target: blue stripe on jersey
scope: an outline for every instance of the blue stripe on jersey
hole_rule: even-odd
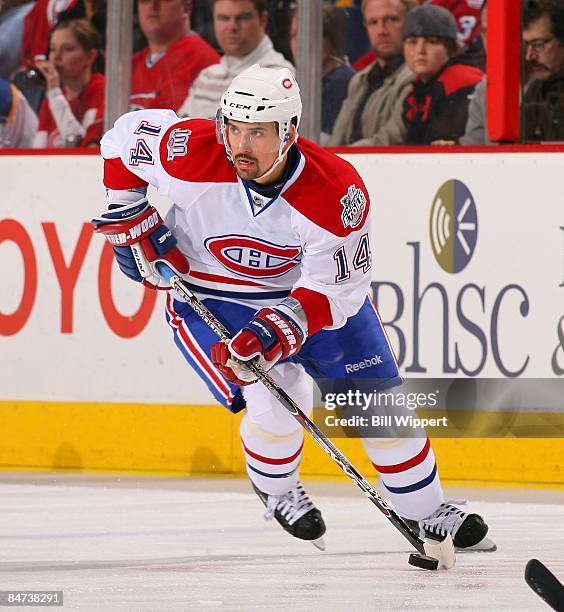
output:
[[[414,484],[402,487],[391,487],[387,485],[382,481],[386,489],[392,493],[403,494],[412,492],[417,491],[425,487],[431,483],[434,479],[437,473],[437,467],[435,463],[432,471],[430,475],[424,479]]]
[[[262,476],[270,478],[285,478],[291,476],[296,472],[297,468],[287,473],[278,474],[266,473],[259,470],[247,463],[247,467],[254,472]]]
[[[184,284],[188,286],[192,291],[205,294],[222,297],[228,297],[236,299],[250,299],[263,300],[278,299],[286,297],[290,294],[290,290],[275,291],[260,293],[255,293],[231,291],[219,290],[203,287],[184,281]]]

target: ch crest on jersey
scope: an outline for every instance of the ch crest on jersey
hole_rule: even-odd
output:
[[[366,206],[366,198],[362,190],[354,185],[349,185],[347,192],[340,200],[343,210],[341,216],[341,218],[344,228],[350,227],[353,228],[359,225],[362,219]]]
[[[175,157],[187,155],[188,150],[187,143],[192,132],[189,129],[175,128],[171,132],[167,142],[167,161],[172,161]]]
[[[205,240],[205,245],[208,251],[226,268],[238,274],[254,278],[272,278],[284,275],[300,263],[302,251],[300,246],[278,245],[249,236],[239,235],[214,236]]]

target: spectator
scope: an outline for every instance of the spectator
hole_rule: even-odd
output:
[[[22,44],[22,62],[25,67],[33,66],[36,55],[45,55],[48,51],[50,33],[58,21],[59,15],[63,12],[75,6],[78,0],[58,0],[54,3],[53,0],[36,0],[34,6],[27,14],[24,20]]]
[[[436,141],[457,141],[464,133],[468,115],[469,96],[483,76],[483,72],[477,68],[461,63],[457,38],[457,27],[453,16],[447,9],[430,4],[426,4],[413,10],[407,17],[404,29],[404,53],[407,63],[416,76],[411,90],[404,102],[402,117],[405,128],[405,144],[417,145],[444,144]]]
[[[5,148],[27,148],[31,147],[37,130],[38,120],[36,115],[31,108],[25,98],[18,89],[7,81],[0,78],[0,149]]]
[[[532,74],[532,79],[525,93],[524,99],[525,111],[525,123],[524,130],[526,141],[564,141],[564,6],[561,0],[525,0],[523,18],[523,44],[526,62]]]
[[[347,17],[346,55],[354,70],[358,71],[366,67],[375,60],[375,55],[371,49],[370,42],[364,23],[363,14],[361,8],[362,0],[333,0],[334,5],[345,13]],[[367,56],[371,56],[370,60],[366,61]]]
[[[321,140],[320,144],[323,146],[328,144],[336,118],[347,95],[348,84],[354,73],[345,58],[345,45],[347,16],[343,11],[330,4],[325,4],[323,11],[323,38],[322,57]],[[294,13],[291,21],[290,34],[290,44],[293,57],[297,58],[297,17]]]
[[[0,4],[0,78],[8,79],[21,66],[22,39],[25,16],[33,9],[33,3],[26,0],[3,0]]]
[[[219,56],[214,49],[197,34],[190,29],[191,0],[138,0],[140,27],[147,39],[149,45],[133,55],[131,105],[133,109],[150,108],[165,108],[177,111],[195,79],[203,69],[219,61]]]
[[[265,0],[213,0],[213,14],[215,35],[218,43],[224,54],[220,62],[202,71],[191,88],[186,99],[179,112],[182,116],[211,118],[215,116],[220,105],[220,97],[234,77],[247,68],[255,64],[270,68],[288,68],[294,73],[294,67],[278,52],[274,50],[272,43],[266,32],[268,17]]]
[[[398,129],[397,122],[391,123],[393,109],[405,98],[411,86],[412,72],[405,64],[402,52],[402,30],[407,14],[418,5],[418,0],[364,0],[362,8],[365,23],[372,47],[378,57],[375,61],[352,78],[349,84],[348,95],[335,122],[330,144],[334,146],[352,144],[358,146],[380,144],[389,144],[393,141],[401,141],[402,134],[394,132]]]
[[[487,79],[486,74],[477,85],[470,100],[468,118],[464,134],[460,140],[460,144],[465,145],[474,145],[476,146],[493,144],[488,135],[487,126],[486,101]],[[484,0],[481,11],[480,19],[481,25],[481,36],[484,48],[487,52],[487,29],[488,25],[486,0]]]
[[[46,81],[46,97],[41,106],[39,116],[39,130],[35,138],[34,148],[50,147],[57,148],[72,146],[88,147],[97,145],[101,139],[103,128],[104,94],[105,80],[103,75],[96,72],[103,65],[98,32],[88,20],[70,20],[56,24],[50,35],[48,59],[36,61],[36,66],[44,76]]]
[[[483,4],[483,0],[426,0],[436,5],[442,6],[450,11],[455,18],[458,29],[458,42],[464,53],[464,61],[485,71],[485,52],[480,35],[480,14]]]

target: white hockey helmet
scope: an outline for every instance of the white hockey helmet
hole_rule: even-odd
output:
[[[291,71],[285,67],[280,69],[262,67],[258,64],[254,64],[234,78],[221,98],[221,107],[218,113],[221,133],[228,156],[232,162],[232,154],[227,137],[225,127],[229,118],[239,122],[258,123],[276,122],[278,127],[278,134],[281,142],[279,154],[281,158],[284,145],[289,139],[290,127],[293,123],[296,127],[296,138],[302,110],[302,106],[299,87],[295,78]]]

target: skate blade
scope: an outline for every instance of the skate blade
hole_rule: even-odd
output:
[[[460,548],[456,547],[456,552],[464,553],[467,552],[494,552],[497,550],[497,546],[489,537],[484,537],[481,541],[474,545],[469,547]]]
[[[424,543],[424,550],[426,555],[434,558],[439,561],[439,569],[450,569],[454,566],[456,561],[454,545],[453,544],[452,538],[449,533],[443,541],[425,540]]]
[[[320,550],[323,551],[326,549],[326,544],[323,538],[324,537],[321,537],[314,540],[310,540],[313,545]]]

